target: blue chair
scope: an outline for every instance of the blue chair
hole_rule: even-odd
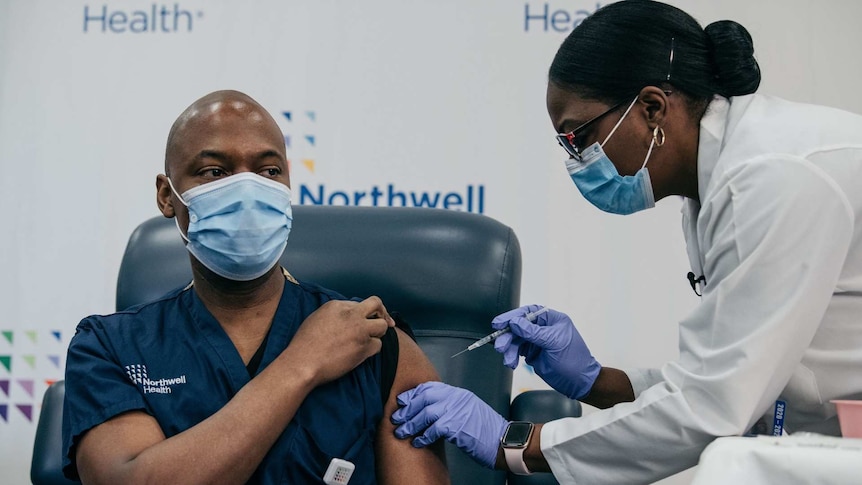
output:
[[[398,311],[412,327],[418,343],[446,383],[470,389],[503,415],[518,420],[545,421],[547,417],[580,416],[580,404],[551,391],[532,391],[520,395],[510,409],[512,372],[501,364],[501,358],[489,345],[453,359],[449,357],[489,332],[491,318],[519,305],[521,269],[520,245],[512,229],[488,217],[469,213],[422,208],[294,206],[294,225],[281,262],[296,278],[316,283],[350,297],[380,296],[389,310]],[[116,308],[121,309],[157,298],[171,289],[187,284],[191,279],[189,257],[172,219],[156,217],[142,223],[130,237],[118,278]],[[57,402],[62,403],[62,382],[50,387],[43,404],[31,473],[34,484],[72,483],[41,478],[59,476],[60,443],[40,434],[44,423],[58,433]],[[507,473],[484,469],[447,442],[445,452],[453,484],[504,484]],[[555,482],[550,474],[538,474],[528,477],[513,477],[511,483],[536,485]]]

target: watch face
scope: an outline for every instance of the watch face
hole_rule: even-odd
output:
[[[512,422],[508,427],[501,441],[504,447],[516,447],[523,446],[527,443],[533,428],[533,424],[529,422]]]

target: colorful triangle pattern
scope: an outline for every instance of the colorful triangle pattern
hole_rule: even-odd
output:
[[[7,397],[9,396],[9,392],[10,382],[9,380],[0,380],[0,388]]]
[[[14,336],[14,332],[12,331],[2,331],[2,334],[5,339],[11,344],[13,344]]]
[[[55,367],[58,368],[60,367],[60,356],[58,355],[48,355],[47,358],[48,358],[50,362],[52,362]]]
[[[52,334],[58,342],[61,341],[61,332],[59,331],[51,331]]]
[[[8,405],[4,404],[0,405],[0,418],[2,418],[4,422],[8,422]]]
[[[35,331],[25,331],[25,335],[34,343],[38,342],[37,341],[37,332]]]
[[[34,397],[34,381],[29,379],[19,379],[18,382],[21,387],[25,390],[30,397]]]
[[[34,355],[23,355],[22,357],[26,363],[27,362],[30,366],[31,368],[35,368],[36,356]]]
[[[0,365],[1,363],[3,367],[5,367],[7,371],[11,372],[11,356],[7,355],[0,355]]]
[[[21,404],[15,404],[16,408],[18,408],[21,413],[25,416],[27,420],[32,422],[33,409],[33,405]]]

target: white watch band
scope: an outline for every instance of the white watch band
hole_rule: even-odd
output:
[[[523,459],[524,452],[526,449],[526,445],[522,448],[503,448],[504,454],[509,470],[513,473],[520,475],[531,475],[532,473],[527,467],[527,466]]]

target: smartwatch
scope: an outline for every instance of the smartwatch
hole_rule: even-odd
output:
[[[508,467],[511,472],[520,475],[531,475],[532,473],[527,467],[523,457],[524,452],[528,445],[533,432],[534,426],[532,422],[518,421],[510,422],[501,440],[501,444]]]

